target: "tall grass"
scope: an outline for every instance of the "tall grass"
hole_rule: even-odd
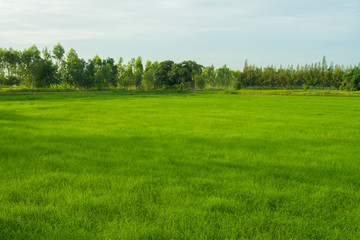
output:
[[[305,96],[333,96],[352,97],[360,97],[360,91],[351,91],[329,90],[253,90],[247,89],[241,90],[227,89],[223,92],[226,94],[241,95],[284,95]]]
[[[1,95],[0,101],[0,239],[356,239],[360,238],[360,162],[360,133],[359,98],[325,97],[228,95],[224,94],[152,94],[94,93],[63,95]]]

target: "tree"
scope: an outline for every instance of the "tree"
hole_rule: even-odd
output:
[[[5,50],[3,53],[3,65],[7,71],[5,74],[5,75],[10,76],[16,76],[17,74],[18,67],[21,61],[21,52],[15,50],[11,48],[9,50]]]
[[[75,50],[71,48],[67,55],[67,59],[65,63],[65,67],[66,71],[65,76],[65,82],[71,86],[75,87],[84,85],[83,82],[85,79],[85,62],[84,60],[79,58]]]
[[[342,68],[338,65],[336,65],[335,68],[333,75],[333,79],[334,85],[336,88],[340,88],[341,84],[342,86],[344,72],[343,72]]]
[[[230,79],[230,70],[225,64],[223,67],[216,69],[216,82],[218,87],[229,87]]]
[[[103,62],[99,56],[97,55],[94,57],[93,57],[92,61],[94,65],[95,71],[96,72],[100,71],[101,68],[103,64]]]
[[[59,77],[60,80],[61,78],[61,81],[65,82],[65,76],[66,72],[64,60],[65,51],[63,47],[62,47],[60,43],[58,43],[58,44],[54,46],[52,53],[53,53],[52,57],[55,59],[57,68],[57,73]]]
[[[212,87],[216,87],[215,82],[216,77],[215,68],[212,64],[211,66],[207,66],[203,69],[202,73],[202,77],[204,80],[204,87],[208,84]]]
[[[102,59],[97,55],[86,62],[78,56],[74,49],[70,49],[64,61],[65,50],[61,45],[57,43],[52,52],[46,47],[40,52],[35,45],[21,51],[11,49],[0,49],[0,84],[11,85],[22,85],[33,88],[40,87],[47,87],[53,84],[64,83],[74,87],[91,88],[95,87],[100,88],[122,86],[127,88],[131,87],[147,89],[172,88],[192,89],[196,91],[196,88],[215,87],[219,88],[228,87],[242,88],[243,86],[264,87],[286,87],[299,86],[312,87],[316,86],[327,87],[333,87],[351,90],[359,90],[359,72],[360,66],[348,67],[332,64],[328,65],[325,57],[317,63],[301,67],[298,65],[295,70],[293,66],[277,68],[271,65],[265,68],[249,65],[246,59],[242,72],[229,69],[226,65],[215,70],[213,65],[204,67],[194,61],[185,61],[178,63],[168,60],[160,63],[147,61],[144,69],[141,57],[131,59],[127,65],[123,64],[123,58],[120,59],[117,65],[112,58]]]
[[[117,78],[119,86],[128,87],[128,85],[126,81],[126,67],[123,63],[123,58],[121,57],[120,56],[119,61],[117,65]]]
[[[95,74],[95,83],[98,89],[101,89],[107,85],[108,86],[111,81],[112,75],[112,68],[110,64],[108,63],[106,63],[106,64],[102,66],[100,70]]]
[[[106,65],[110,66],[106,68],[110,68],[106,71],[110,70],[109,73],[109,78],[108,78],[105,80],[108,87],[116,87],[117,85],[117,75],[118,69],[113,58],[107,58],[107,59],[103,61],[103,66]]]
[[[104,77],[102,72],[101,70],[103,65],[103,61],[101,59],[97,54],[92,60],[91,63],[93,65],[94,71],[94,85],[98,88],[96,89],[101,89],[104,87],[105,83]]]
[[[196,82],[199,78],[199,75],[201,75],[203,67],[202,65],[198,64],[194,61],[183,61],[181,64],[180,78],[181,80],[181,88],[185,88],[189,87],[193,88],[196,93]]]
[[[289,78],[287,74],[286,73],[285,68],[284,70],[281,66],[278,70],[277,74],[276,77],[277,75],[277,80],[278,86],[282,86],[283,87],[288,86],[288,80]]]
[[[142,86],[145,90],[149,90],[154,88],[155,80],[155,72],[153,66],[153,65],[149,59],[146,63],[146,64],[145,68],[142,82]]]
[[[328,70],[328,66],[327,61],[325,56],[323,56],[321,67],[321,70],[324,72]]]
[[[160,64],[156,61],[154,62],[153,62],[151,66],[153,74],[154,74],[153,87],[154,89],[158,89],[162,87],[160,80],[156,77],[156,73],[158,69],[159,65]]]
[[[37,70],[35,78],[36,80],[36,87],[48,87],[53,84],[57,84],[59,83],[59,79],[57,73],[57,69],[56,65],[54,65],[50,59],[42,59],[38,62],[37,66]]]
[[[360,68],[356,66],[343,76],[343,83],[342,88],[348,90],[352,91],[356,91],[360,90]]]
[[[135,85],[134,84],[135,79],[134,76],[135,60],[133,57],[128,63],[126,67],[125,74],[125,84],[127,84],[127,87]]]
[[[175,88],[183,88],[181,89],[191,88],[196,91],[196,82],[199,78],[201,74],[203,67],[194,61],[183,61],[182,63],[176,64],[171,61],[166,61],[161,63],[160,63],[157,74],[158,78],[162,79],[163,83],[166,87]]]
[[[142,78],[143,80],[143,75],[144,71],[141,57],[138,57],[136,60],[134,67],[134,75],[135,83],[135,87],[138,88],[141,86]]]
[[[54,46],[53,51],[53,57],[57,62],[58,67],[63,60],[65,52],[64,48],[62,47],[60,43],[58,43],[58,44]]]
[[[5,79],[5,63],[4,59],[5,51],[7,50],[0,48],[0,85],[3,84],[3,83]]]
[[[34,44],[33,46],[28,49],[25,49],[22,54],[22,59],[21,61],[23,65],[25,85],[29,87],[33,88],[37,87],[36,84],[40,74],[38,73],[41,71],[40,68],[41,57],[40,52]]]
[[[51,53],[46,46],[42,51],[43,58],[48,61],[51,61]]]
[[[171,71],[174,64],[174,62],[170,60],[168,60],[160,63],[159,64],[155,74],[157,80],[159,84],[159,86],[171,86],[169,75],[170,71]]]
[[[18,65],[19,67],[18,76],[20,80],[22,80],[25,86],[33,88],[40,87],[47,87],[52,84],[56,84],[60,81],[57,72],[57,67],[53,63],[51,59],[51,55],[47,48],[43,49],[43,54],[44,58],[41,57],[41,53],[35,45],[34,45],[29,48],[24,50],[20,55],[19,53],[20,59]]]
[[[182,68],[182,64],[178,64],[174,63],[172,66],[171,70],[168,73],[168,77],[167,81],[166,86],[172,88],[180,88],[181,86],[182,79],[185,71]]]
[[[204,75],[198,75],[194,76],[194,79],[196,83],[196,89],[204,89],[206,86],[206,79],[202,76]]]
[[[256,80],[262,76],[258,74],[256,74],[255,67],[256,66],[252,66],[248,65],[248,62],[246,58],[244,66],[240,79],[244,86],[252,86],[256,85]]]
[[[243,86],[243,85],[241,81],[240,82],[241,77],[241,73],[242,74],[240,70],[237,70],[233,72],[233,77],[234,81],[233,82],[233,86],[236,87],[234,88],[238,90],[244,87]]]
[[[86,64],[85,68],[84,79],[86,79],[86,81],[84,81],[84,83],[83,87],[87,88],[91,88],[95,86],[95,65],[93,61],[89,59],[87,63]]]

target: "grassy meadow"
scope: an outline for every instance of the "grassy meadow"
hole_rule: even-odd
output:
[[[360,97],[242,95],[213,93],[185,94],[127,94],[115,93],[17,95],[0,95],[0,239],[360,239]]]

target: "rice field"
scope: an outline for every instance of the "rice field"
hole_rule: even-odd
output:
[[[272,95],[232,95],[206,92],[197,94],[128,94],[110,93],[19,95],[0,95],[0,239],[360,239],[360,97],[351,97]]]

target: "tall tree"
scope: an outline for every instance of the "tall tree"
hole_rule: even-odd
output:
[[[160,89],[162,86],[160,80],[157,78],[156,73],[158,69],[159,65],[159,62],[155,61],[156,62],[153,62],[151,67],[154,75],[153,86],[154,84],[153,88],[156,89]]]
[[[125,87],[128,88],[128,81],[126,79],[126,66],[127,65],[123,64],[123,59],[121,56],[117,65],[117,78],[119,86]]]
[[[51,52],[46,46],[42,51],[43,58],[48,61],[51,61]]]
[[[85,62],[84,60],[79,58],[75,50],[71,48],[67,55],[67,59],[65,63],[66,74],[65,75],[65,82],[71,86],[75,87],[80,86],[82,86],[85,79]]]
[[[4,61],[5,49],[0,48],[0,85],[4,84],[5,78],[5,63]]]
[[[5,50],[4,52],[3,59],[3,63],[7,71],[6,74],[8,76],[16,76],[17,74],[18,67],[20,63],[21,59],[21,52],[18,51],[11,48],[9,50]]]
[[[87,63],[86,63],[84,75],[84,79],[85,79],[83,87],[88,89],[91,88],[95,87],[95,65],[91,58],[89,59]]]
[[[25,70],[24,78],[26,86],[33,88],[37,87],[36,86],[36,81],[38,76],[39,68],[39,64],[41,61],[41,56],[40,52],[34,44],[33,46],[28,49],[24,49],[22,56],[22,61],[24,65],[24,72]]]
[[[133,86],[135,81],[134,76],[135,60],[133,57],[128,63],[126,67],[125,74],[125,80],[127,81],[127,85],[129,86]]]
[[[343,79],[343,86],[342,84],[343,89],[349,90],[352,91],[356,91],[360,90],[360,68],[356,66],[355,65],[348,73],[344,74]]]
[[[172,69],[174,62],[170,60],[165,61],[161,62],[160,62],[158,66],[155,74],[157,81],[158,81],[160,86],[171,86],[172,84],[170,81],[169,74]]]
[[[110,72],[109,73],[109,77],[105,79],[105,80],[107,87],[116,87],[118,82],[117,79],[118,68],[117,67],[113,58],[107,58],[107,59],[103,61],[103,66],[108,66],[106,71]]]
[[[181,77],[181,87],[183,88],[190,87],[194,89],[196,91],[197,82],[196,84],[196,82],[199,78],[202,72],[203,66],[199,64],[194,61],[183,61],[181,64],[180,79]]]
[[[134,75],[135,83],[135,87],[138,88],[142,85],[141,84],[143,78],[144,68],[143,70],[142,58],[140,57],[139,56],[136,60],[134,67]]]
[[[58,63],[59,64],[60,64],[62,60],[63,62],[65,51],[61,44],[59,42],[58,44],[54,46],[53,51],[53,57]]]
[[[215,68],[213,65],[204,67],[202,73],[202,78],[204,79],[204,83],[205,85],[208,84],[212,87],[216,87],[215,82],[216,77]]]
[[[58,44],[54,46],[53,51],[52,50],[53,56],[51,56],[55,59],[57,67],[57,71],[58,75],[61,80],[61,81],[65,82],[65,76],[66,72],[65,65],[64,61],[65,51],[61,44],[59,42]]]
[[[145,67],[144,74],[142,82],[142,86],[144,89],[145,90],[149,90],[154,88],[155,78],[155,73],[152,62],[148,60]]]

